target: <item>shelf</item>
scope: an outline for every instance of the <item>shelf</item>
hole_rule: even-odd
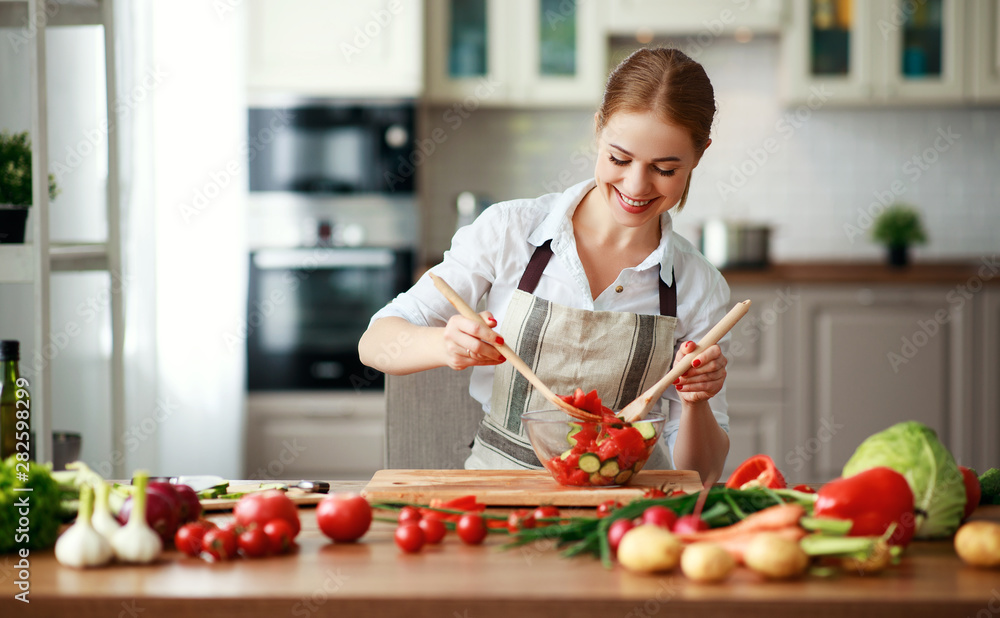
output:
[[[102,25],[102,17],[100,4],[95,0],[83,0],[56,2],[49,0],[46,4],[48,18],[45,24],[50,27],[69,26]],[[28,24],[28,0],[0,0],[0,27],[17,28],[26,28]]]
[[[50,247],[50,268],[52,272],[106,271],[109,267],[106,243],[53,243]],[[0,245],[0,283],[31,283],[34,279],[34,264],[35,256],[32,244]]]

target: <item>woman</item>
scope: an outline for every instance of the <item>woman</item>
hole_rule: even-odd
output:
[[[540,468],[519,421],[522,412],[551,406],[514,371],[490,343],[506,340],[554,392],[564,394],[596,388],[605,405],[618,411],[669,370],[673,358],[681,359],[728,310],[729,289],[721,274],[688,242],[672,231],[671,207],[683,208],[693,172],[706,148],[715,111],[714,91],[703,67],[676,49],[639,49],[610,74],[601,107],[595,115],[598,155],[594,177],[557,194],[493,205],[472,224],[458,231],[442,263],[432,269],[473,306],[485,300],[483,316],[499,333],[458,315],[426,276],[374,316],[358,347],[364,363],[389,374],[405,374],[442,366],[473,369],[469,393],[483,404],[485,415],[465,468]],[[727,337],[695,358],[692,369],[663,395],[669,414],[665,437],[646,466],[697,470],[706,484],[720,478],[729,446],[725,393]],[[391,346],[402,351],[393,357],[381,352]]]

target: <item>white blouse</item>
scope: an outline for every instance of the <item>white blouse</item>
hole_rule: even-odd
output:
[[[510,299],[535,248],[552,239],[553,259],[549,262],[533,294],[565,306],[596,311],[616,311],[659,315],[658,275],[671,285],[673,270],[677,277],[677,326],[675,332],[675,347],[688,340],[699,341],[729,310],[729,287],[719,271],[684,238],[673,232],[669,212],[661,216],[661,244],[640,265],[624,269],[615,281],[594,299],[576,248],[572,219],[575,208],[596,183],[592,178],[559,193],[498,203],[488,208],[472,223],[458,230],[442,262],[431,269],[461,295],[471,306],[490,311],[501,325]],[[416,325],[443,326],[456,312],[425,274],[408,292],[401,294],[372,317],[371,321],[396,315]],[[494,366],[475,366],[472,371],[469,393],[489,412]],[[675,389],[669,386],[660,402],[667,402],[669,413],[665,431],[671,459],[681,416],[681,402]],[[728,432],[726,387],[708,401],[718,424]],[[719,341],[723,354],[728,354],[730,334]]]

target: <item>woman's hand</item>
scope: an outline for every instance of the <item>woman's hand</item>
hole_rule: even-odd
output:
[[[692,362],[692,367],[676,381],[674,385],[682,401],[693,403],[710,399],[722,389],[727,373],[725,368],[727,364],[727,359],[722,353],[720,347],[716,344],[701,352]],[[679,347],[674,361],[675,365],[683,358],[693,351],[697,346],[693,341],[687,341]]]
[[[446,365],[456,370],[461,370],[471,366],[482,365],[495,365],[503,363],[506,359],[489,342],[503,343],[503,338],[490,328],[460,315],[454,315],[449,320],[444,329],[444,349],[446,357]],[[489,324],[494,327],[498,324],[490,312],[481,312],[481,317]]]

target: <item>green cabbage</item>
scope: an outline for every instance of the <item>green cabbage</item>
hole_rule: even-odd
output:
[[[896,424],[867,438],[857,449],[843,469],[843,476],[847,477],[875,467],[884,466],[896,470],[906,478],[914,494],[917,517],[915,537],[924,539],[948,537],[958,529],[963,515],[966,497],[962,475],[951,453],[939,440],[935,431],[920,422],[910,421]]]

